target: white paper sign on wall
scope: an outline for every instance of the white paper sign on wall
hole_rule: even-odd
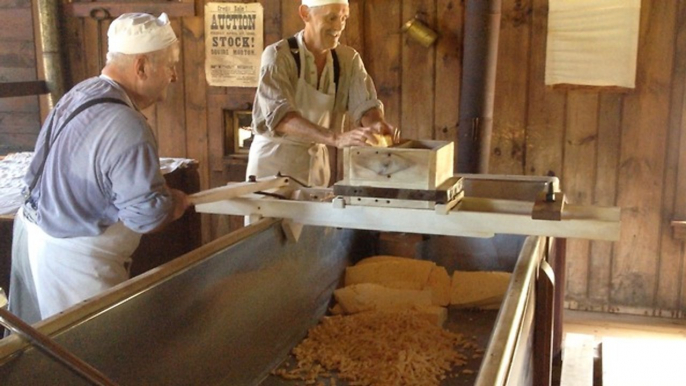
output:
[[[545,81],[546,85],[567,84],[599,86],[614,86],[634,88],[635,84],[640,15],[640,0],[549,0],[549,9]]]

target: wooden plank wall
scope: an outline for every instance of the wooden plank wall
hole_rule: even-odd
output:
[[[495,116],[490,172],[539,175],[554,174],[561,177],[562,187],[569,201],[577,204],[616,205],[622,208],[621,240],[615,243],[572,240],[568,243],[567,306],[572,308],[684,318],[684,261],[683,244],[672,237],[671,220],[685,217],[683,193],[685,179],[684,112],[686,1],[642,0],[636,88],[625,93],[605,91],[553,90],[544,86],[545,40],[547,0],[503,0],[503,14],[496,91]]]
[[[36,58],[34,39],[34,28],[32,14],[32,0],[0,0],[0,55],[0,82],[32,81],[37,79]],[[40,128],[39,98],[35,96],[24,97],[4,98],[0,99],[0,154],[6,154],[11,152],[32,150]]]
[[[580,204],[617,205],[623,208],[621,241],[612,243],[571,240],[568,244],[567,306],[572,308],[684,318],[686,292],[683,244],[672,237],[671,219],[686,219],[686,177],[686,134],[684,86],[686,79],[686,1],[642,0],[637,84],[635,89],[625,93],[575,90],[554,90],[544,86],[547,15],[548,0],[502,0],[502,15],[496,85],[493,133],[490,161],[491,173],[559,176],[569,202]],[[359,50],[374,80],[390,121],[402,128],[404,138],[454,140],[457,136],[463,33],[464,0],[351,0],[351,16],[343,41]],[[145,112],[159,137],[161,155],[199,159],[202,189],[243,178],[244,163],[224,157],[224,110],[250,110],[254,89],[208,87],[204,72],[204,28],[203,15],[205,0],[196,0],[196,17],[173,18],[174,28],[182,39],[182,60],[178,82],[170,88],[169,100]],[[64,38],[71,84],[99,73],[106,50],[105,33],[108,23],[63,16]],[[296,0],[260,0],[264,7],[265,45],[301,29]],[[5,37],[26,26],[26,20],[11,15],[29,7],[29,0],[0,0],[0,18],[17,20],[12,28],[0,22],[0,55],[25,51],[26,58],[17,59],[22,67],[33,62],[31,49],[19,49],[19,42],[8,48]],[[401,32],[401,25],[415,15],[440,34],[436,44],[428,49],[411,40]],[[222,216],[204,216],[203,225],[205,242],[237,226]]]

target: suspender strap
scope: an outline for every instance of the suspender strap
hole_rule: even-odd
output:
[[[290,51],[295,61],[298,75],[298,78],[300,75],[301,64],[300,62],[299,49],[296,37],[294,36],[290,36],[287,40],[289,45]]]
[[[47,158],[51,149],[51,140],[54,116],[54,111],[49,122],[47,129],[44,142],[44,147],[45,147],[43,159],[33,180],[26,191],[24,193],[25,200],[29,199],[31,193],[35,187],[43,172]],[[76,116],[84,110],[96,104],[109,103],[115,103],[128,106],[125,102],[116,98],[107,97],[103,98],[98,98],[90,100],[81,105],[77,108],[69,115],[58,129],[52,144],[56,143],[57,139],[64,130],[65,126]]]
[[[301,66],[299,52],[299,48],[297,40],[295,36],[290,36],[287,40],[289,45],[290,51],[295,61],[298,74],[298,78],[300,75]],[[334,73],[334,80],[336,93],[338,89],[338,82],[340,74],[340,66],[337,54],[334,48],[331,52],[333,61]]]
[[[334,75],[335,89],[337,93],[338,87],[338,83],[340,72],[340,67],[338,57],[335,49],[334,48],[331,52],[333,61]]]

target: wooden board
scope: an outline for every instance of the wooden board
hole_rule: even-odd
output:
[[[530,1],[512,0],[503,0],[501,9],[500,36],[496,71],[498,79],[496,91],[494,97],[494,107],[492,137],[490,149],[491,153],[488,172],[498,174],[524,174],[524,158],[526,154],[526,134],[527,92],[528,72],[523,70],[528,64],[530,56],[529,48],[530,24],[526,22],[529,17]]]
[[[281,38],[287,37],[292,35],[304,28],[304,24],[302,20],[299,15],[298,10],[299,5],[295,2],[282,0],[281,3],[280,16],[281,14]],[[269,14],[265,10],[265,15]]]
[[[159,145],[159,153],[161,157],[172,157],[187,158],[187,145],[188,141],[187,134],[193,134],[193,129],[189,129],[185,115],[186,97],[187,92],[186,87],[184,66],[185,62],[182,60],[176,65],[177,81],[169,85],[166,98],[163,102],[159,102],[155,105],[157,121],[157,137]],[[182,27],[179,19],[172,19],[171,24],[177,36],[182,36]],[[192,126],[198,122],[188,122]],[[182,54],[181,58],[187,56]],[[185,46],[181,46],[182,51]]]
[[[622,221],[624,231],[615,251],[613,266],[611,290],[611,302],[627,306],[654,305],[660,258],[659,244],[662,225],[662,191],[664,187],[665,160],[669,110],[669,87],[659,88],[657,84],[667,85],[672,71],[676,13],[678,3],[652,1],[648,11],[641,13],[639,42],[638,69],[635,88],[642,91],[626,96],[622,114],[622,133],[617,206],[631,209],[623,212]],[[647,111],[651,114],[641,114]]]
[[[599,99],[597,154],[596,174],[593,205],[612,206],[616,205],[617,187],[617,169],[619,160],[621,131],[620,121],[623,96],[619,94],[601,94]],[[608,286],[610,282],[612,256],[614,247],[613,243],[601,241],[592,241],[590,247],[588,278],[588,297],[599,302],[608,302],[610,290]]]
[[[616,240],[619,236],[619,208],[601,208],[567,205],[561,221],[532,220],[531,215],[533,203],[521,201],[486,199],[465,197],[457,208],[444,215],[437,213],[432,210],[389,207],[347,206],[340,202],[342,198],[334,199],[333,203],[325,202],[309,202],[271,199],[260,196],[245,196],[235,199],[197,205],[196,212],[236,215],[259,215],[266,217],[287,218],[303,224],[359,229],[370,229],[382,231],[419,233],[479,237],[491,237],[496,234],[542,235],[556,237],[574,237],[599,240]]]
[[[98,1],[96,5],[92,2],[68,2],[64,7],[67,16],[86,17],[90,17],[94,16],[115,18],[127,12],[144,12],[157,15],[163,12],[167,13],[170,17],[191,16],[195,16],[195,7],[192,0],[184,0],[186,1],[164,2],[151,2],[147,1],[133,2],[109,1]]]
[[[686,132],[686,80],[674,84],[675,87],[679,87],[680,91],[674,94],[682,96],[680,105],[672,110],[680,116],[674,119],[672,130],[676,130],[679,134],[679,149],[677,163],[677,174],[674,188],[676,192],[686,192],[686,173],[682,172],[686,169],[686,135],[682,135]],[[676,39],[676,60],[675,69],[682,80],[685,76],[686,68],[686,31],[682,27],[678,32]],[[686,195],[682,194],[675,194],[674,207],[672,214],[675,221],[686,220]],[[682,284],[686,281],[686,273],[680,269],[678,280],[680,285],[676,287],[681,289],[676,293],[683,310],[683,299],[686,298],[686,286]],[[678,16],[682,21],[686,14],[686,4],[681,3],[679,9]],[[682,247],[678,256],[683,260],[684,256],[684,251]]]
[[[333,191],[334,195],[358,197],[364,197],[386,199],[400,199],[405,200],[428,201],[445,204],[455,198],[463,189],[463,178],[455,176],[448,179],[434,190],[407,189],[399,188],[386,188],[371,186],[357,186],[347,185],[345,181],[341,181],[333,185]]]
[[[565,122],[565,155],[561,185],[569,203],[580,205],[592,205],[592,189],[595,179],[597,143],[597,115],[598,93],[584,93],[580,91],[569,91],[567,102],[567,112]],[[588,258],[591,243],[587,240],[570,240],[567,245],[567,274],[568,279],[566,292],[573,297],[586,297],[588,288]]]
[[[677,27],[675,39],[674,64],[672,75],[669,115],[669,126],[665,160],[664,186],[662,199],[660,248],[659,273],[658,286],[656,296],[656,308],[663,310],[669,310],[679,307],[683,302],[681,292],[674,289],[683,288],[683,274],[682,270],[684,258],[683,240],[674,238],[670,224],[673,220],[686,219],[686,206],[683,201],[683,187],[678,185],[684,174],[684,165],[681,164],[686,148],[682,147],[681,142],[686,137],[683,125],[685,116],[684,111],[686,76],[686,32],[683,28]],[[679,26],[686,16],[686,4],[680,2],[675,16]]]
[[[31,7],[13,8],[0,8],[0,18],[3,22],[0,25],[0,35],[3,40],[14,40],[33,41],[33,25],[31,13]]]
[[[437,0],[438,29],[441,33],[441,37],[436,41],[436,70],[434,90],[436,100],[441,102],[434,104],[434,129],[431,139],[456,142],[459,118],[460,92],[462,68],[461,69],[463,32],[463,3],[450,0]],[[451,85],[449,88],[444,85]]]
[[[403,124],[400,113],[401,109],[401,76],[403,72],[401,51],[402,37],[400,33],[402,15],[400,10],[401,2],[394,2],[386,0],[368,0],[364,2],[366,19],[364,28],[365,32],[364,40],[365,48],[364,65],[376,84],[378,97],[383,102],[386,120],[393,125],[403,128]]]
[[[402,130],[403,136],[407,138],[430,138],[433,132],[433,120],[426,118],[431,117],[434,107],[434,80],[435,50],[434,46],[425,47],[405,34],[402,34],[401,59],[402,67],[400,88],[401,98],[401,121],[397,124]],[[435,12],[435,2],[423,0],[403,0],[402,5],[402,22],[417,17],[430,28],[434,28]]]
[[[200,17],[188,17],[183,20],[183,66],[176,71],[189,68],[197,69],[197,71],[185,71],[184,81],[185,97],[185,114],[186,120],[185,125],[186,139],[186,157],[198,160],[198,167],[199,181],[202,188],[209,186],[209,147],[206,97],[207,93],[207,83],[205,79],[204,56],[205,51],[204,42],[204,19]],[[202,240],[206,242],[210,240],[210,218],[206,215],[201,217]]]
[[[546,88],[544,84],[548,6],[548,0],[531,0],[531,31],[530,56],[527,70],[530,74],[528,80],[527,96],[520,93],[508,96],[512,98],[526,98],[528,102],[528,110],[526,138],[526,155],[524,172],[528,175],[552,175],[561,176],[562,172],[564,131],[565,97],[565,92],[554,91]]]

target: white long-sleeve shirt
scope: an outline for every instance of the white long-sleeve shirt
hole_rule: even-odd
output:
[[[274,129],[287,113],[299,110],[294,100],[299,75],[287,41],[284,39],[265,48],[261,61],[261,71],[253,108],[253,129],[257,134],[273,135]],[[367,111],[373,108],[383,109],[383,105],[379,99],[372,79],[367,72],[358,52],[349,46],[339,45],[336,49],[340,67],[340,72],[334,110],[335,120],[330,128],[340,130],[345,112],[349,114],[354,126],[358,125],[361,118]],[[307,50],[302,38],[303,30],[295,35],[298,42],[302,69],[306,82],[319,90],[329,90],[333,82],[333,62],[330,53],[323,74],[318,80],[313,54]]]

